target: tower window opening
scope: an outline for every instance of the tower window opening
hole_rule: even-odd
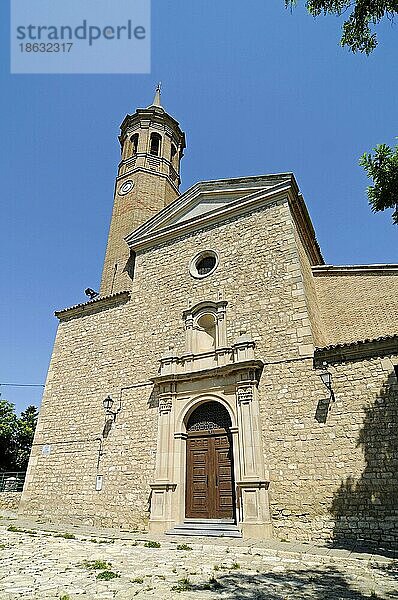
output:
[[[171,144],[171,150],[170,159],[171,163],[174,168],[176,167],[176,162],[177,150],[174,144]]]
[[[138,144],[139,134],[137,133],[131,137],[132,151],[133,155],[137,153],[138,149]]]
[[[152,133],[150,137],[150,154],[155,155],[153,156],[158,156],[160,155],[161,141],[161,136],[157,133]]]

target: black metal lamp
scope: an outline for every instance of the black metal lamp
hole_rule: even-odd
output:
[[[334,392],[332,386],[332,375],[327,368],[328,367],[327,363],[323,363],[323,370],[319,375],[322,381],[322,382],[328,390],[330,394],[330,398],[333,402],[335,399]]]
[[[110,395],[108,395],[103,401],[103,407],[105,411],[106,415],[112,415],[115,422],[116,418],[116,415],[120,412],[120,408],[116,411],[111,410],[114,403],[114,402]]]
[[[332,389],[332,376],[330,372],[326,370],[319,374],[319,375],[322,381],[322,382],[325,386],[331,393]]]

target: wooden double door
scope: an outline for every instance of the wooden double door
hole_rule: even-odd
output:
[[[186,517],[201,519],[233,519],[235,515],[235,505],[232,444],[232,436],[224,430],[208,432],[189,432],[187,440],[187,466],[186,489]]]

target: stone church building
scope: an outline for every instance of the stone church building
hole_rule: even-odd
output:
[[[180,195],[180,164],[186,141],[178,122],[162,108],[158,89],[152,105],[125,117],[120,130],[121,157],[116,180],[113,211],[99,295],[89,301],[56,312],[59,323],[20,509],[21,513],[37,515],[47,520],[165,532],[342,542],[353,539],[392,545],[398,541],[398,300],[398,265],[325,266],[303,197],[292,172],[198,182]]]

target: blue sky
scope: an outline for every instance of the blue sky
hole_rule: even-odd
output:
[[[9,75],[9,19],[7,1],[0,4],[1,59],[0,72],[2,201],[1,206],[0,383],[44,383],[57,324],[52,311],[86,300],[83,291],[87,286],[98,289],[112,205],[114,179],[119,158],[118,128],[126,113],[151,102],[156,81],[163,81],[163,105],[179,121],[187,136],[187,147],[182,167],[182,191],[198,180],[290,171],[294,172],[306,200],[326,262],[334,264],[355,264],[397,262],[397,227],[391,224],[390,214],[371,214],[364,191],[368,181],[358,166],[358,156],[381,142],[393,144],[398,131],[396,106],[398,71],[396,65],[398,30],[388,22],[379,28],[379,46],[371,56],[354,55],[338,45],[342,20],[331,16],[312,19],[302,5],[291,13],[285,10],[283,0],[253,0],[249,3],[221,0],[152,0],[152,71],[150,75]],[[19,411],[29,403],[40,403],[41,388],[2,387],[2,397],[15,403]]]

